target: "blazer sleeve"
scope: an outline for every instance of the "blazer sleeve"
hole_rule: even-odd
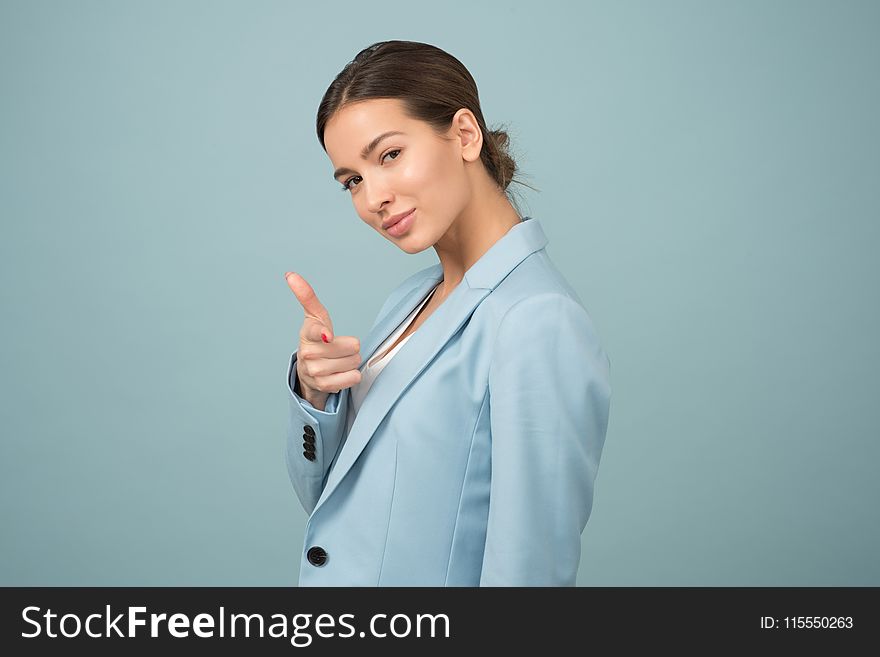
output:
[[[290,357],[287,373],[287,382],[289,406],[289,418],[287,436],[284,447],[284,456],[290,478],[298,498],[307,514],[312,514],[326,482],[330,467],[345,441],[346,420],[351,394],[347,388],[329,395],[323,411],[317,409],[306,400],[295,393],[297,350]],[[380,321],[405,295],[426,270],[422,270],[411,276],[396,288],[385,300],[370,329],[374,329]],[[314,460],[310,460],[305,453],[307,426],[314,432]]]
[[[322,492],[331,463],[342,444],[350,395],[347,388],[331,394],[327,398],[324,410],[318,410],[306,400],[295,393],[297,350],[291,356],[287,373],[287,385],[289,396],[289,418],[287,436],[284,450],[288,473],[298,498],[307,514],[311,514]],[[307,431],[314,431],[314,460],[310,459],[305,448]]]
[[[296,368],[297,350],[291,355],[287,371],[287,382],[289,406],[289,418],[287,436],[284,447],[284,456],[290,478],[298,498],[307,515],[313,511],[322,492],[332,463],[345,440],[344,434],[350,397],[348,388],[328,395],[324,410],[319,410],[295,392],[297,372]],[[405,281],[386,298],[372,325],[371,330],[402,297],[409,281]],[[310,460],[305,453],[307,427],[314,431],[315,460]]]
[[[544,293],[519,301],[507,311],[499,324],[489,372],[491,443],[491,481],[487,531],[480,586],[575,586],[581,552],[581,536],[591,512],[595,479],[606,434],[610,408],[610,364],[586,310],[577,301],[561,293]]]

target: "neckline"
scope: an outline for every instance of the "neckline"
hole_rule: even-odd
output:
[[[397,343],[380,356],[371,358],[367,364],[367,368],[371,368],[375,367],[377,363],[386,358],[394,351],[400,348],[415,332],[398,341],[399,337],[394,339]],[[415,321],[415,317],[427,304],[442,282],[442,279],[425,297],[419,305],[415,307],[407,317],[413,317],[406,325],[403,332],[406,332],[410,325]],[[391,335],[394,335],[400,327],[399,325]]]

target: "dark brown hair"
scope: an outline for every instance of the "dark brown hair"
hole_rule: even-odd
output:
[[[444,135],[451,126],[452,118],[459,109],[465,108],[473,112],[483,135],[480,158],[489,174],[512,203],[516,204],[509,194],[508,187],[511,182],[525,184],[513,177],[518,169],[515,161],[508,151],[510,138],[505,130],[488,130],[480,106],[477,85],[466,67],[456,58],[438,47],[429,44],[410,41],[392,40],[375,43],[360,51],[333,80],[323,97],[318,109],[316,125],[318,138],[325,151],[324,136],[325,127],[330,118],[347,104],[377,98],[399,99],[406,115],[413,119],[427,122],[438,135]]]

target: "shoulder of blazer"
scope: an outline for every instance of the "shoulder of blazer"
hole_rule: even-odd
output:
[[[586,311],[581,298],[559,270],[543,248],[528,255],[511,270],[493,289],[483,302],[487,309],[491,309],[492,314],[500,318],[512,307],[523,301],[537,297],[548,297],[559,296],[569,298]]]

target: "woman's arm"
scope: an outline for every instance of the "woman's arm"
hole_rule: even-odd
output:
[[[289,417],[287,437],[284,449],[288,473],[297,495],[306,513],[310,514],[316,505],[324,486],[330,465],[342,443],[349,397],[346,389],[328,395],[322,409],[318,409],[296,392],[296,367],[297,351],[291,357],[287,373],[287,384],[289,395]]]
[[[489,373],[490,419],[492,436],[490,501],[487,534],[480,586],[575,586],[581,551],[581,537],[592,508],[594,484],[606,433],[610,407],[610,364],[585,309],[573,299],[560,293],[546,293],[522,300],[509,309],[499,325]]]

